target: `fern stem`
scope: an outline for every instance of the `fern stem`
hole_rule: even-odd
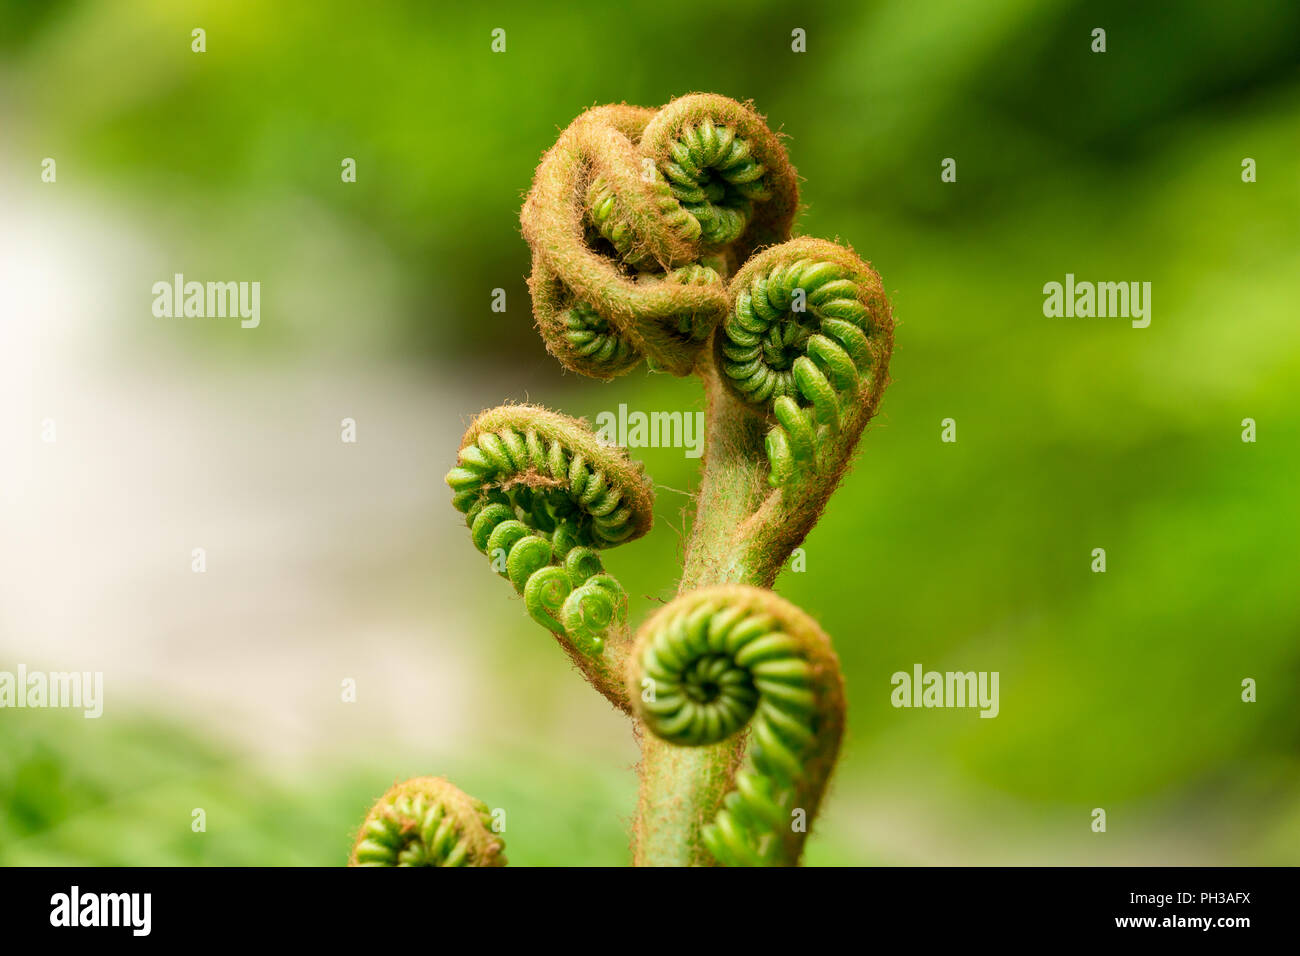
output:
[[[707,437],[695,518],[687,543],[679,596],[715,584],[746,584],[763,589],[772,586],[781,565],[761,553],[754,554],[740,531],[768,494],[767,465],[763,452],[765,427],[723,384],[709,361],[701,373],[707,398]],[[633,830],[635,866],[713,865],[715,861],[702,842],[702,830],[713,820],[726,793],[730,790],[745,747],[742,734],[710,746],[685,748],[669,742],[639,726],[641,753],[638,808]]]

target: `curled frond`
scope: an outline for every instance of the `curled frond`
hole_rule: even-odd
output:
[[[533,270],[529,281],[536,320],[549,350],[570,370],[607,380],[630,371],[645,357],[652,367],[683,376],[693,370],[704,341],[725,312],[727,268],[759,244],[786,238],[797,202],[794,172],[779,141],[753,110],[726,97],[698,94],[680,98],[659,111],[625,105],[597,107],[577,117],[543,158],[520,217],[524,234],[533,251]]]
[[[454,506],[465,515],[475,545],[524,597],[527,613],[586,657],[600,657],[611,628],[625,624],[627,597],[619,582],[605,571],[598,552],[641,537],[653,521],[653,489],[639,465],[628,460],[622,449],[602,443],[581,421],[531,405],[503,406],[480,414],[464,435],[456,466],[446,476]]]
[[[420,777],[396,784],[374,805],[358,832],[349,863],[352,867],[500,867],[506,865],[503,839],[493,831],[492,815],[485,804],[469,796],[442,778]]]
[[[741,584],[705,588],[682,595],[655,614],[638,632],[629,665],[629,687],[638,695],[640,716],[651,733],[681,747],[703,747],[750,732],[748,753],[714,819],[701,830],[701,839],[716,862],[725,865],[796,865],[837,756],[844,718],[844,699],[839,665],[826,634],[804,612],[771,592]]]
[[[747,262],[731,281],[729,311],[715,338],[715,362],[725,384],[738,398],[771,422],[766,441],[771,485],[779,487],[795,480],[838,476],[867,422],[875,413],[886,384],[893,339],[892,313],[877,273],[849,249],[823,240],[802,237],[762,251]]]

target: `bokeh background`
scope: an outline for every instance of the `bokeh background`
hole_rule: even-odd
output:
[[[0,710],[0,863],[340,865],[370,801],[400,777],[441,773],[506,814],[512,864],[626,864],[637,752],[626,722],[585,685],[472,547],[441,481],[471,415],[506,400],[529,400],[590,417],[605,409],[700,409],[698,384],[639,371],[607,386],[561,373],[532,329],[517,211],[538,157],[581,109],[608,101],[653,105],[698,89],[751,99],[784,134],[803,180],[801,232],[851,242],[883,275],[900,322],[892,385],[851,475],[806,543],[806,572],[783,574],[777,589],[818,618],[837,642],[851,703],[844,757],[806,858],[810,864],[1292,864],[1300,861],[1300,493],[1300,310],[1300,9],[1293,3],[968,2],[623,4],[86,3],[0,3],[0,669],[103,670],[106,713]],[[608,555],[640,618],[674,593],[685,508],[699,465],[674,448],[638,451],[660,488],[653,535]],[[891,708],[889,675],[913,666],[1001,672],[1001,715]],[[262,325],[152,317],[152,284],[174,275],[262,282]],[[1042,286],[1065,276],[1153,283],[1151,328],[1116,319],[1044,319]],[[1090,832],[1092,808],[1107,809],[1108,833]],[[356,158],[358,182],[340,182],[341,158]],[[1090,573],[1092,548],[1107,549],[1108,572]],[[1107,53],[1090,52],[1092,28],[1107,29]],[[57,159],[57,183],[40,182],[42,158]],[[942,158],[957,159],[957,183],[940,182]],[[207,30],[207,53],[190,52],[192,28]],[[940,443],[940,420],[952,417],[959,441]],[[339,441],[345,417],[357,420],[357,444]],[[1257,160],[1258,182],[1241,182],[1242,158]],[[1244,677],[1258,681],[1258,702],[1240,701]],[[194,547],[207,549],[207,573],[191,573]],[[492,289],[506,289],[508,312],[490,311]],[[793,28],[807,31],[807,53],[791,52]],[[1258,422],[1258,442],[1240,440],[1245,417]],[[506,53],[489,51],[496,27],[507,30]],[[192,809],[206,810],[207,832],[191,832]]]

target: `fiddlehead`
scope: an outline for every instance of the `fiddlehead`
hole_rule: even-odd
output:
[[[778,140],[751,109],[724,97],[700,94],[681,98],[657,111],[627,105],[592,108],[573,122],[542,160],[520,219],[533,253],[533,270],[529,280],[535,316],[548,348],[568,369],[607,380],[632,370],[644,357],[652,367],[683,376],[693,370],[702,345],[727,308],[725,280],[735,261],[759,244],[786,238],[797,201],[794,173]]]
[[[801,853],[807,830],[792,825],[799,809],[810,823],[816,812],[838,752],[844,716],[843,690],[838,663],[826,635],[804,612],[770,592],[742,585],[704,588],[678,597],[647,622],[638,633],[629,667],[629,687],[638,697],[640,714],[649,731],[670,743],[690,748],[718,743],[750,729],[749,753],[712,822],[700,829],[698,837],[716,862],[726,865],[795,865]]]
[[[837,478],[868,420],[875,414],[887,379],[893,336],[893,318],[878,275],[850,250],[820,239],[799,238],[764,251],[748,261],[731,282],[730,308],[715,340],[715,362],[728,388],[747,405],[767,417],[771,424],[766,440],[770,484],[777,487],[822,476]]]
[[[488,807],[441,778],[420,777],[395,785],[374,805],[358,832],[349,863],[352,867],[498,867],[505,866],[504,841],[492,829],[492,817]]]
[[[700,242],[707,247],[731,247],[740,262],[746,260],[758,247],[787,239],[798,202],[794,171],[783,146],[759,115],[747,106],[717,94],[694,94],[674,100],[656,113],[647,126],[641,140],[642,151],[655,159],[657,169],[669,184],[673,196],[700,226]]]
[[[533,406],[504,406],[480,414],[465,434],[456,465],[446,476],[454,506],[465,515],[474,544],[523,597],[528,614],[553,633],[588,676],[620,706],[624,706],[615,673],[622,660],[604,660],[608,640],[625,627],[627,596],[618,581],[604,570],[598,551],[638,538],[649,529],[653,516],[653,490],[638,464],[628,460],[621,449],[603,444],[580,421]]]

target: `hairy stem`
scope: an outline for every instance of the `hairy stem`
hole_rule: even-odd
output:
[[[748,555],[741,529],[771,491],[766,482],[767,468],[763,453],[765,425],[724,387],[709,360],[701,372],[707,399],[706,419],[708,426],[700,490],[696,501],[695,518],[687,545],[679,594],[710,584],[743,583],[769,588],[779,569]]]
[[[774,582],[784,557],[774,561],[750,548],[741,530],[770,494],[764,451],[764,425],[726,389],[706,357],[701,376],[706,390],[708,432],[695,518],[688,541],[678,595],[714,584],[734,583],[766,588]],[[732,789],[735,772],[741,762],[745,739],[742,734],[709,746],[688,748],[672,744],[638,725],[637,732],[642,747],[638,809],[633,832],[635,866],[713,865],[714,861],[702,842],[702,828],[713,821],[723,797]]]
[[[626,676],[632,640],[632,635],[626,624],[620,623],[607,634],[603,653],[596,657],[584,654],[562,635],[557,635],[557,642],[573,664],[593,688],[601,694],[617,709],[630,716],[635,712],[627,695]]]
[[[667,742],[638,724],[637,732],[642,745],[640,798],[633,833],[635,866],[712,866],[715,862],[702,842],[702,828],[713,820],[724,796],[732,787],[735,772],[740,763],[744,738],[739,736],[705,747],[683,747]]]

